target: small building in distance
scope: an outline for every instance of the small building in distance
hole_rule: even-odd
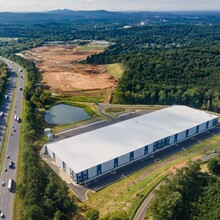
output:
[[[118,168],[126,165],[163,149],[168,148],[172,145],[203,132],[214,127],[218,124],[218,117],[208,113],[185,106],[173,106],[114,124],[62,140],[46,144],[45,147],[50,158],[68,175],[77,183],[83,183]]]

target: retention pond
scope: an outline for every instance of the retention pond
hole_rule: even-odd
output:
[[[91,118],[89,114],[86,112],[84,108],[77,107],[69,105],[63,104],[59,104],[50,108],[45,111],[45,121],[50,124],[61,125],[74,123]]]

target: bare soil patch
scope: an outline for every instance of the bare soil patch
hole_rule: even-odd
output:
[[[114,77],[110,75],[105,67],[101,65],[97,65],[83,64],[77,63],[77,61],[84,59],[88,56],[101,52],[101,50],[97,49],[90,50],[86,51],[75,51],[76,47],[72,46],[46,46],[35,48],[22,54],[25,58],[35,62],[41,74],[41,82],[45,85],[49,86],[53,93],[58,94],[74,94],[74,92],[93,90],[112,90],[116,85],[117,81]]]

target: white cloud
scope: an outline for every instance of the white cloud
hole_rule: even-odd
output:
[[[67,8],[75,10],[96,10],[98,9],[113,10],[169,10],[220,10],[220,0],[37,0],[0,0],[0,11],[39,11],[52,10],[62,8]]]

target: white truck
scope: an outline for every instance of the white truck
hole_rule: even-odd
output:
[[[8,182],[8,190],[11,191],[12,190],[12,186],[13,182],[12,179],[9,179]]]

